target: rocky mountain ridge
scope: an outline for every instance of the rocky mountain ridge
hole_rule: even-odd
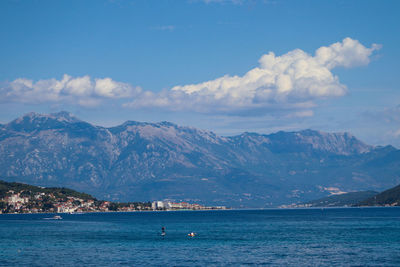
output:
[[[363,143],[349,133],[327,133],[310,130],[294,132],[280,132],[268,135],[248,133],[230,137],[218,136],[212,132],[189,127],[183,127],[169,122],[151,123],[128,121],[118,126],[108,128],[94,125],[80,120],[66,111],[47,115],[30,113],[9,123],[0,126],[0,176],[9,181],[17,181],[46,186],[65,186],[92,194],[99,198],[112,200],[133,201],[164,199],[193,201],[208,204],[250,207],[263,207],[308,200],[329,195],[329,188],[336,187],[343,191],[380,190],[400,183],[400,151],[392,147],[374,147]]]

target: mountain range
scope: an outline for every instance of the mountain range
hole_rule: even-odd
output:
[[[400,151],[392,146],[377,147],[365,144],[349,133],[328,133],[311,130],[292,132],[279,132],[271,134],[245,133],[235,136],[223,137],[209,131],[180,126],[169,122],[150,123],[129,121],[115,127],[96,126],[81,120],[66,112],[49,114],[30,113],[0,126],[0,179],[21,182],[42,186],[62,186],[89,193],[100,199],[119,201],[145,201],[160,200],[185,201],[236,207],[269,207],[284,204],[303,202],[341,192],[368,190],[381,191],[400,183]]]

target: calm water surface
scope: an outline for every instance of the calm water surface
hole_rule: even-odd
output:
[[[154,212],[112,213],[62,214],[63,220],[45,220],[42,218],[54,216],[48,214],[0,215],[0,266],[224,266],[228,265],[241,266],[400,266],[400,208],[350,208],[344,209],[251,210]],[[166,226],[166,235],[163,239],[160,235],[162,226]],[[197,233],[197,237],[191,238],[186,235],[192,231]]]

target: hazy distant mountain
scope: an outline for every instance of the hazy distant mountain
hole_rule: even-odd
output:
[[[45,186],[64,186],[92,194],[101,199],[132,201],[163,199],[195,201],[212,204],[261,207],[286,203],[297,203],[326,196],[335,191],[382,190],[400,183],[400,151],[391,146],[373,147],[365,144],[348,133],[326,133],[310,130],[295,132],[280,132],[268,135],[246,133],[231,137],[218,136],[212,132],[188,127],[182,127],[168,122],[146,123],[129,121],[119,126],[108,128],[96,126],[80,120],[66,112],[45,115],[30,113],[7,124],[0,125],[0,176],[7,181],[18,181]]]
[[[360,202],[370,198],[378,194],[378,192],[374,191],[361,191],[357,192],[351,192],[342,194],[334,195],[311,201],[305,203],[305,206],[310,207],[334,207],[353,206],[359,203]]]

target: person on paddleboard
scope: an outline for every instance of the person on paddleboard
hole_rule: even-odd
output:
[[[166,227],[162,226],[161,231],[161,236],[165,236],[166,235],[165,228]]]

